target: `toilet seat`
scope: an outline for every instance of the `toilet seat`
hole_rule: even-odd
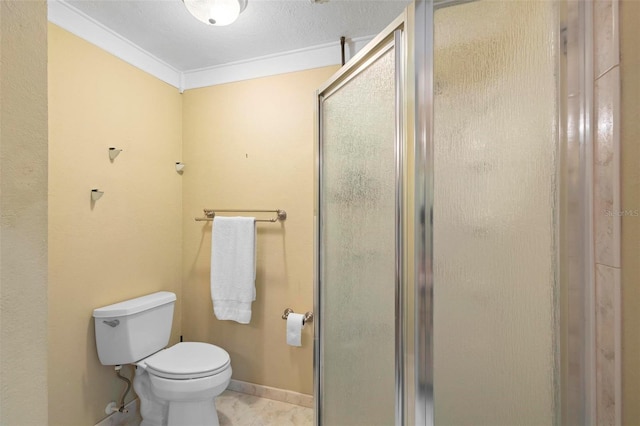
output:
[[[181,342],[171,347],[161,351],[145,359],[146,370],[152,375],[168,379],[179,380],[184,380],[201,378],[211,376],[230,368],[230,358],[228,353],[224,349],[207,343],[199,342]]]

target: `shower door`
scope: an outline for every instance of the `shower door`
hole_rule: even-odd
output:
[[[478,1],[437,9],[434,14],[433,203],[434,359],[435,425],[550,425],[556,423],[556,294],[557,284],[556,210],[558,133],[557,76],[557,2],[523,0],[513,2]]]
[[[561,343],[561,269],[563,236],[560,231],[563,197],[569,187],[579,180],[577,175],[563,181],[563,130],[561,70],[566,66],[567,43],[562,43],[562,33],[568,32],[562,2],[553,0],[487,1],[417,1],[416,14],[426,25],[416,25],[417,63],[422,66],[416,89],[417,116],[417,167],[416,204],[425,213],[416,226],[427,238],[418,240],[418,278],[425,281],[417,284],[418,328],[425,330],[418,343],[418,377],[416,425],[562,425],[562,414],[561,373],[561,361],[571,349]],[[584,361],[575,357],[568,361],[572,367]],[[579,98],[578,91],[563,96]],[[576,307],[584,301],[576,294]],[[570,219],[578,223],[580,213]]]
[[[317,257],[315,310],[319,315],[316,325],[315,370],[317,423],[323,425],[393,425],[400,414],[397,371],[401,370],[402,356],[400,337],[402,332],[401,314],[402,252],[400,243],[402,236],[402,113],[402,21],[397,21],[318,91],[319,124],[317,200]]]
[[[588,92],[593,83],[575,71],[584,67],[587,35],[579,29],[589,21],[581,3],[550,0],[492,1],[448,0],[416,0],[406,13],[318,91],[319,135],[317,158],[316,257],[315,390],[318,425],[516,425],[589,424],[589,351],[593,344],[585,325],[588,299],[593,292],[588,275],[589,205],[590,178]],[[404,39],[411,48],[403,55]]]

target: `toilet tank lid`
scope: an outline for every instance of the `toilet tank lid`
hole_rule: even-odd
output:
[[[175,293],[164,291],[155,293],[124,301],[96,309],[93,312],[93,317],[96,318],[117,317],[131,315],[159,306],[173,302],[177,299]]]

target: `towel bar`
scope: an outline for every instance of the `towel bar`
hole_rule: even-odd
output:
[[[247,209],[249,210],[233,209],[203,209],[205,218],[195,218],[195,221],[212,221],[214,218],[217,212],[271,212],[276,213],[276,217],[269,219],[256,219],[255,222],[268,222],[272,223],[280,221],[283,221],[287,219],[287,215],[286,211],[279,209],[263,210]]]

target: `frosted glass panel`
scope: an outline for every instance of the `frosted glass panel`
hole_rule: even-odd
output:
[[[324,100],[322,106],[323,122],[321,194],[321,255],[322,367],[323,388],[322,411],[323,425],[390,425],[394,423],[395,396],[394,349],[395,251],[395,193],[394,126],[395,108],[394,85],[394,55],[391,49],[337,91]]]
[[[557,392],[555,386],[556,249],[555,238],[557,119],[556,69],[558,50],[556,44],[558,22],[555,1],[481,1],[439,9],[435,14],[434,89],[434,398],[436,425],[554,425]]]

